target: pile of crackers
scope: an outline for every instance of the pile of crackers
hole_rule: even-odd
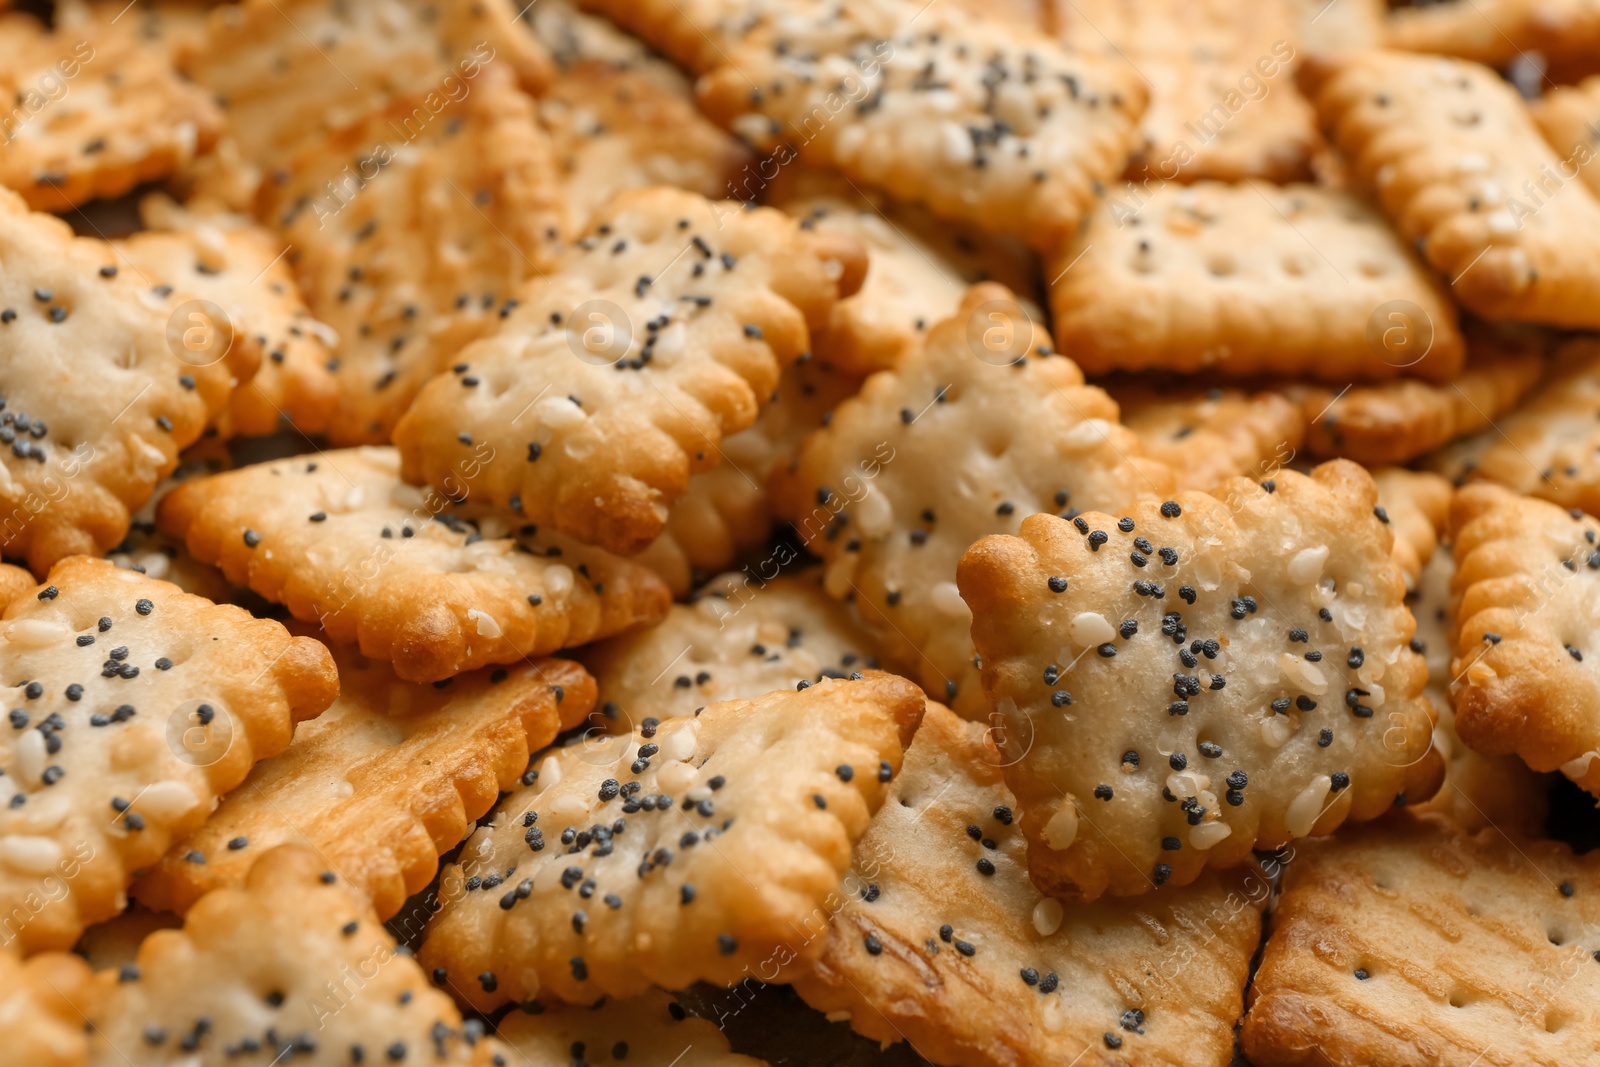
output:
[[[0,0],[0,686],[0,1067],[329,1064],[597,1065],[920,1064],[950,1067],[1600,1064],[1600,691],[1600,5],[1577,0],[871,0]]]

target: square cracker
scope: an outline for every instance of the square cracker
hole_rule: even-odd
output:
[[[510,668],[463,674],[442,687],[425,687],[400,680],[387,663],[366,659],[351,647],[332,648],[340,678],[340,696],[322,715],[298,728],[289,749],[258,764],[198,831],[177,844],[136,882],[132,895],[152,908],[183,913],[209,890],[242,883],[254,859],[278,844],[301,841],[314,847],[323,863],[368,896],[379,919],[387,920],[434,878],[440,855],[457,845],[503,791],[515,788],[533,753],[549,744],[561,730],[580,723],[594,703],[594,682],[578,664],[556,659],[533,660]]]
[[[640,1063],[653,1067],[767,1067],[765,1062],[730,1052],[728,1039],[714,1022],[687,1014],[668,993],[652,990],[637,997],[619,1000],[605,999],[589,1008],[559,1004],[543,1005],[537,1013],[513,1012],[501,1020],[496,1033],[520,1058],[510,1062],[534,1065],[566,1064],[576,1057],[593,1064]]]
[[[1271,881],[1251,869],[1208,875],[1192,886],[1162,890],[1133,900],[1067,906],[1040,894],[1029,880],[1015,799],[1002,781],[1001,756],[983,725],[963,721],[940,705],[930,704],[898,778],[856,849],[842,889],[825,918],[824,948],[812,971],[795,978],[796,990],[832,1020],[846,1014],[855,1031],[885,1043],[903,1040],[932,1062],[981,1067],[1043,1067],[1074,1062],[1127,1063],[1222,1067],[1230,1062],[1251,957],[1257,945]]]
[[[230,580],[288,608],[297,618],[320,623],[333,640],[359,644],[365,655],[393,662],[396,672],[407,681],[437,682],[478,666],[514,663],[662,619],[671,597],[657,577],[641,566],[528,525],[519,526],[398,479],[399,459],[394,449],[370,447],[304,456],[250,466],[180,485],[162,499],[157,518],[161,531],[184,540],[197,559],[220,566]],[[469,495],[453,482],[460,501]]]
[[[499,450],[464,483],[486,503],[619,553],[639,552],[664,529],[668,506],[683,495],[690,475],[718,466],[722,439],[751,425],[778,383],[780,370],[808,349],[811,330],[825,323],[836,300],[858,288],[866,266],[862,246],[847,237],[806,231],[774,209],[711,201],[682,190],[655,187],[620,192],[565,251],[552,270],[518,290],[500,331],[462,351],[450,371],[428,383],[395,431],[407,478],[441,487],[484,442]]]
[[[291,637],[282,626],[98,560],[72,558],[52,568],[49,583],[10,602],[0,623],[0,659],[4,660],[10,722],[0,755],[5,802],[0,814],[0,914],[22,909],[27,921],[4,932],[27,952],[71,946],[85,925],[117,915],[133,872],[152,865],[173,843],[202,825],[218,797],[243,781],[255,761],[285,750],[294,725],[326,709],[338,691],[337,673],[325,649],[312,639]],[[50,888],[58,880],[67,884],[64,894]]]
[[[1244,1053],[1259,1067],[1386,1065],[1390,1067],[1564,1067],[1593,1060],[1600,993],[1600,867],[1594,855],[1575,858],[1565,844],[1511,839],[1493,828],[1470,835],[1442,816],[1406,817],[1379,822],[1303,845],[1289,864],[1241,1034]]]
[[[1224,185],[1161,186],[1152,193],[1132,184],[1115,191],[1074,240],[1064,245],[1047,266],[1058,341],[1089,373],[1155,369],[1239,376],[1269,372],[1303,374],[1347,384],[1353,380],[1386,379],[1406,373],[1443,382],[1458,372],[1464,355],[1454,305],[1380,215],[1351,195],[1310,186]]]
[[[1415,628],[1373,479],[1354,463],[1332,460],[1307,476],[1285,469],[1262,483],[1233,479],[1208,493],[1180,493],[1171,501],[1139,503],[1120,516],[1089,511],[1072,522],[1042,514],[1024,521],[1020,536],[990,536],[969,548],[958,571],[959,586],[973,613],[972,637],[982,658],[984,688],[1005,738],[1006,778],[1022,806],[1031,877],[1041,890],[1070,899],[1136,895],[1163,884],[1188,885],[1206,868],[1236,866],[1256,850],[1383,814],[1400,798],[1423,800],[1435,793],[1444,766],[1430,745],[1435,713],[1421,696],[1427,666],[1409,644]]]
[[[1575,86],[1553,89],[1529,105],[1532,114],[1547,142],[1559,158],[1570,161],[1592,193],[1600,197],[1600,144],[1600,73]]]
[[[1136,434],[1146,454],[1166,464],[1175,474],[1178,489],[1210,489],[1223,479],[1239,476],[1265,478],[1293,459],[1305,436],[1305,417],[1299,407],[1280,393],[1268,390],[1251,393],[1241,389],[1223,388],[1178,392],[1136,379],[1103,383],[1121,409],[1122,423]]]
[[[711,705],[696,717],[672,718],[622,736],[589,738],[545,756],[525,788],[507,796],[440,878],[443,907],[429,928],[419,956],[436,981],[479,1010],[546,997],[576,1003],[641,994],[652,984],[679,989],[699,980],[730,984],[758,966],[767,975],[814,956],[821,942],[800,942],[799,927],[835,891],[871,815],[878,809],[923,713],[923,695],[906,679],[876,674]]]
[[[1592,298],[1600,282],[1600,261],[1592,252],[1600,240],[1600,204],[1542,138],[1517,91],[1490,69],[1468,62],[1395,52],[1373,51],[1328,59],[1315,58],[1302,67],[1301,83],[1315,104],[1324,130],[1346,159],[1356,182],[1372,190],[1406,243],[1412,243],[1450,285],[1454,298],[1484,318],[1576,327],[1600,326],[1600,303]]]
[[[778,502],[803,542],[826,561],[825,589],[833,596],[852,600],[880,641],[884,656],[964,716],[986,715],[971,638],[971,612],[955,586],[960,553],[981,536],[1012,531],[1031,513],[1117,508],[1140,498],[1159,500],[1171,491],[1173,474],[1165,465],[1144,456],[1134,433],[1117,424],[1117,406],[1101,389],[1087,386],[1073,361],[1052,353],[1049,337],[1002,286],[987,284],[971,289],[957,314],[938,323],[897,368],[870,377],[859,395],[841,404],[828,424],[807,438]]]

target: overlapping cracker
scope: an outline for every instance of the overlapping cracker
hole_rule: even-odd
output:
[[[1225,478],[1240,476],[1265,478],[1294,457],[1304,438],[1306,419],[1299,407],[1279,392],[1265,390],[1252,393],[1230,387],[1178,393],[1131,380],[1108,384],[1108,390],[1121,409],[1123,423],[1137,435],[1144,453],[1170,466],[1180,489],[1209,489]]]
[[[216,568],[195,559],[181,540],[161,533],[155,523],[156,505],[172,486],[188,480],[215,474],[232,466],[232,459],[225,442],[215,436],[204,439],[186,451],[177,467],[155,487],[150,500],[134,514],[126,537],[105,556],[118,566],[176,585],[185,592],[201,596],[216,603],[232,602],[234,589]]]
[[[711,705],[698,717],[669,719],[626,736],[590,739],[545,757],[530,785],[503,800],[492,823],[478,830],[440,880],[443,908],[429,929],[420,957],[437,981],[477,1008],[551,997],[575,1003],[640,994],[651,984],[677,989],[698,980],[729,983],[760,967],[767,976],[816,954],[821,942],[800,942],[799,930],[837,889],[855,843],[880,804],[923,712],[923,696],[905,679],[877,673],[861,680],[827,680],[806,689]]]
[[[85,960],[97,972],[109,969],[118,970],[130,965],[136,965],[138,951],[145,938],[157,930],[182,928],[182,918],[169,913],[153,911],[137,903],[130,903],[121,914],[87,927],[72,950],[74,954]]]
[[[988,537],[966,552],[957,579],[974,616],[973,638],[983,659],[984,687],[1004,732],[1007,780],[1022,806],[1032,879],[1042,890],[1068,898],[1139,894],[1161,884],[1187,885],[1206,867],[1236,866],[1255,848],[1268,848],[1385,812],[1401,797],[1422,801],[1435,792],[1444,767],[1429,745],[1435,716],[1422,696],[1426,664],[1408,644],[1414,631],[1399,567],[1391,558],[1393,534],[1375,511],[1378,491],[1364,469],[1335,460],[1306,475],[1283,469],[1261,484],[1237,478],[1208,493],[1182,493],[1166,503],[1142,502],[1119,515],[1090,512],[1072,523],[1046,514],[1028,519],[1020,537]]]
[[[0,630],[0,655],[5,661],[10,721],[0,749],[6,805],[0,815],[0,914],[7,916],[4,940],[30,951],[70,947],[85,925],[117,915],[133,872],[153,864],[173,842],[201,826],[217,797],[242,782],[255,761],[285,750],[294,724],[322,712],[338,692],[337,675],[325,649],[314,640],[292,637],[276,622],[252,619],[243,609],[215,604],[103,561],[75,557],[53,567],[48,583],[8,604]]]
[[[1001,779],[1001,757],[985,729],[931,703],[888,798],[860,843],[826,932],[826,946],[813,971],[795,979],[806,1002],[882,1043],[905,1040],[931,1061],[975,1067],[1041,1067],[1072,1062],[1090,1051],[1093,1063],[1228,1064],[1251,956],[1256,947],[1270,882],[1251,871],[1208,876],[1192,887],[1160,891],[1135,900],[1066,906],[1040,895],[1029,880],[1015,800]]]
[[[1489,485],[1474,484],[1457,491],[1450,510],[1457,568],[1450,587],[1456,610],[1451,673],[1457,732],[1468,745],[1487,755],[1516,754],[1537,771],[1558,770],[1592,793],[1600,793],[1600,767],[1594,764],[1600,745],[1600,682],[1595,675],[1600,618],[1595,590],[1600,589],[1600,524],[1582,513]]]
[[[409,681],[439,681],[478,666],[510,664],[662,619],[671,599],[666,587],[647,569],[527,524],[519,528],[476,507],[458,481],[451,486],[468,505],[459,507],[439,493],[404,484],[398,476],[399,458],[391,448],[364,448],[302,456],[243,468],[179,486],[162,499],[157,518],[162,532],[184,539],[197,559],[218,565],[230,580],[288,608],[299,619],[318,622],[336,642],[358,643],[366,656],[392,661],[397,675]]]
[[[1573,87],[1554,88],[1530,104],[1531,114],[1549,145],[1562,160],[1573,160],[1573,167],[1593,194],[1600,196],[1600,162],[1596,158],[1600,153],[1600,101],[1600,75],[1596,75]]]
[[[7,564],[0,564],[0,610],[14,599],[33,588],[35,584],[33,577],[27,570]]]
[[[769,0],[598,0],[576,0],[582,8],[603,16],[697,75],[707,72],[726,60],[727,51],[766,14],[777,7]]]
[[[1572,180],[1572,163],[1557,156],[1541,136],[1516,90],[1490,69],[1467,62],[1395,52],[1373,51],[1310,62],[1302,67],[1301,83],[1316,105],[1323,128],[1346,159],[1357,182],[1371,189],[1405,242],[1412,243],[1449,284],[1453,298],[1485,318],[1578,327],[1600,325],[1600,307],[1592,298],[1600,273],[1590,249],[1600,240],[1600,205],[1581,182]]]
[[[89,967],[79,957],[64,953],[43,953],[24,962],[8,952],[0,952],[0,1027],[4,1028],[5,1046],[0,1058],[10,1067],[86,1067],[87,1046],[79,1004],[86,1004],[92,978]]]
[[[825,324],[835,300],[856,290],[866,267],[861,245],[840,236],[807,232],[777,211],[707,200],[687,191],[658,187],[621,192],[565,252],[553,271],[523,287],[499,332],[461,352],[450,370],[427,385],[395,431],[407,478],[440,486],[487,442],[498,452],[464,483],[485,502],[616,552],[636,553],[662,532],[669,505],[684,494],[690,475],[718,465],[722,438],[750,426],[778,382],[779,371],[808,348],[810,330]]]
[[[1453,494],[1452,487],[1444,478],[1436,474],[1391,467],[1371,472],[1378,493],[1378,503],[1393,534],[1392,556],[1402,571],[1408,592],[1417,588],[1424,567],[1432,557],[1438,545],[1440,533],[1446,529]]]
[[[266,213],[294,249],[289,256],[311,311],[338,334],[340,408],[328,434],[337,444],[383,443],[423,382],[449,367],[463,345],[494,330],[515,303],[519,284],[551,268],[562,220],[561,195],[548,138],[536,125],[533,102],[511,84],[504,67],[489,65],[451,97],[408,97],[352,126],[306,144],[267,187]]]
[[[60,0],[55,4],[52,24],[58,32],[70,32],[99,23],[122,22],[125,17],[133,23],[131,28],[146,49],[154,49],[173,63],[186,49],[194,47],[205,38],[207,18],[213,5],[206,0],[145,0],[130,9],[124,0]]]
[[[1075,239],[1064,245],[1047,266],[1058,341],[1089,372],[1155,369],[1226,374],[1297,373],[1337,382],[1392,378],[1402,373],[1446,381],[1459,370],[1464,353],[1453,304],[1381,217],[1352,195],[1309,186],[1225,185],[1207,182],[1145,190],[1130,184],[1116,189]]]
[[[480,1022],[464,1022],[448,996],[431,986],[425,974],[372,915],[365,897],[336,873],[309,847],[285,844],[265,854],[255,864],[243,886],[211,892],[190,910],[182,929],[153,932],[141,946],[134,974],[102,973],[95,982],[101,1002],[92,1009],[91,1063],[121,1063],[119,1049],[142,1065],[221,1064],[238,1062],[423,1063],[487,1067],[494,1062]]]
[[[1534,1064],[1553,1067],[1592,1059],[1600,989],[1600,970],[1592,956],[1600,947],[1600,869],[1594,856],[1575,858],[1564,844],[1510,839],[1493,829],[1470,835],[1439,816],[1390,819],[1301,846],[1289,864],[1241,1034],[1244,1053],[1259,1066],[1383,1064],[1398,1067]]]
[[[688,716],[716,700],[753,699],[766,693],[878,667],[873,640],[848,609],[822,591],[820,571],[766,580],[744,573],[721,576],[688,605],[674,605],[661,625],[591,646],[580,657],[595,677],[600,692],[592,722],[610,732],[630,732],[648,719]]]
[[[1385,41],[1387,31],[1386,18],[1388,11],[1386,0],[1344,0],[1330,5],[1324,0],[1289,0],[1295,28],[1292,38],[1298,48],[1313,54],[1332,54],[1380,47]]]
[[[1455,56],[1496,67],[1506,67],[1530,53],[1538,52],[1555,77],[1579,77],[1596,71],[1600,39],[1600,12],[1590,0],[1445,0],[1441,2],[1396,7],[1388,16],[1387,43],[1390,48]]]
[[[151,292],[104,242],[74,238],[64,221],[29,211],[17,196],[0,192],[0,386],[0,447],[6,477],[0,481],[0,549],[9,557],[25,560],[41,576],[59,559],[77,553],[98,554],[118,543],[127,531],[130,514],[148,499],[156,482],[176,465],[178,451],[199,438],[209,420],[227,403],[231,381],[253,375],[260,351],[250,339],[238,339],[222,357],[202,344],[198,351],[185,347],[183,330],[170,326],[181,299]]]
[[[622,30],[608,18],[581,10],[575,0],[542,0],[538,4],[526,10],[522,18],[559,69],[567,70],[592,60],[600,60],[614,66],[637,71],[649,77],[664,89],[680,94],[688,94],[692,87],[689,78],[673,64],[636,37]]]
[[[50,32],[28,13],[0,14],[0,94],[8,102],[2,124],[4,151],[0,153],[0,184],[14,189],[36,210],[62,210],[95,198],[119,196],[140,183],[161,178],[207,149],[221,131],[222,117],[203,91],[179,78],[161,51],[147,47],[136,27],[137,20],[86,19]]]
[[[828,425],[808,438],[778,504],[803,541],[827,561],[825,587],[832,596],[855,599],[863,618],[881,640],[883,655],[965,716],[985,714],[969,631],[972,616],[955,586],[956,563],[969,544],[986,534],[1012,531],[1032,512],[1118,507],[1138,497],[1160,499],[1172,489],[1172,474],[1164,465],[1143,456],[1134,433],[1117,424],[1117,405],[1101,390],[1087,386],[1073,361],[1053,354],[1044,328],[1029,321],[1005,288],[986,284],[971,289],[957,315],[932,327],[924,344],[906,355],[898,369],[870,377],[860,394],[839,407]]]
[[[591,1007],[551,1005],[536,1014],[514,1012],[502,1020],[496,1033],[515,1053],[510,1062],[554,1066],[575,1060],[596,1065],[642,1063],[650,1067],[765,1067],[766,1062],[730,1052],[728,1039],[713,1022],[688,1015],[667,993],[653,991],[625,1000],[605,1000]]]

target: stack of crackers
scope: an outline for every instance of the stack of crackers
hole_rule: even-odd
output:
[[[1600,1064],[1600,710],[1600,8],[1586,0],[1249,0],[237,0],[55,0],[0,12],[0,662],[0,1067],[411,1063],[492,1065],[918,1064],[952,1067]]]

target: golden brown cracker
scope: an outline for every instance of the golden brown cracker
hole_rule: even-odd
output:
[[[338,691],[337,675],[324,647],[308,638],[293,638],[276,622],[253,619],[240,608],[218,605],[106,562],[78,557],[58,563],[44,586],[9,603],[0,626],[0,653],[6,658],[10,723],[0,759],[8,801],[0,818],[0,912],[7,917],[3,940],[29,951],[70,947],[85,925],[117,915],[133,872],[151,865],[176,840],[199,828],[218,797],[243,781],[253,763],[287,748],[293,725],[326,709]]]
[[[577,0],[582,9],[601,15],[672,59],[694,75],[703,74],[726,60],[727,50],[763,14],[777,6],[765,0]]]
[[[155,523],[156,505],[171,487],[184,481],[207,476],[232,467],[232,459],[226,443],[213,436],[204,439],[186,451],[173,471],[156,485],[150,501],[133,514],[127,536],[105,556],[118,566],[176,585],[185,592],[201,596],[216,603],[232,602],[234,590],[219,570],[194,558],[181,540],[161,533]]]
[[[1415,629],[1372,478],[1351,462],[1333,460],[1306,476],[1285,468],[1261,484],[1237,478],[1206,494],[1190,492],[1114,514],[1088,512],[1071,522],[1045,514],[1027,519],[1019,536],[992,536],[972,545],[961,562],[957,581],[973,613],[973,639],[983,660],[984,688],[1004,737],[1007,780],[1022,806],[1031,877],[1041,889],[1064,897],[1124,896],[1191,882],[1205,868],[1237,865],[1251,852],[1386,812],[1401,797],[1423,801],[1437,789],[1443,761],[1429,748],[1435,715],[1421,696],[1427,667],[1409,643]]]
[[[1443,2],[1400,6],[1388,13],[1386,41],[1389,48],[1454,56],[1495,67],[1505,67],[1536,53],[1556,78],[1573,78],[1597,72],[1596,52],[1600,49],[1600,9],[1590,0],[1447,0]]]
[[[1261,965],[1255,976],[1241,1035],[1244,1053],[1259,1066],[1385,1064],[1393,1067],[1565,1065],[1593,1056],[1600,971],[1591,955],[1600,948],[1600,872],[1593,857],[1575,858],[1565,844],[1511,839],[1493,828],[1470,835],[1439,815],[1388,820],[1301,845],[1287,867]]]
[[[1576,86],[1553,89],[1529,105],[1533,117],[1551,148],[1561,160],[1570,160],[1571,166],[1562,170],[1574,169],[1593,193],[1600,197],[1600,148],[1600,79],[1600,75],[1594,75]]]
[[[87,1045],[80,1005],[88,1005],[92,978],[89,967],[75,955],[53,952],[38,955],[24,962],[7,952],[0,952],[0,1025],[6,1036],[0,1058],[5,1067],[87,1067]]]
[[[1451,486],[1444,478],[1436,474],[1391,467],[1371,471],[1378,495],[1378,507],[1383,510],[1382,520],[1390,526],[1393,537],[1392,556],[1403,572],[1406,588],[1414,591],[1425,566],[1437,548],[1440,534],[1446,529],[1453,493]]]
[[[1209,489],[1225,478],[1240,476],[1264,478],[1293,458],[1305,437],[1305,418],[1299,407],[1280,393],[1266,390],[1252,393],[1239,389],[1219,388],[1177,393],[1141,381],[1131,380],[1107,383],[1108,390],[1121,409],[1123,423],[1136,434],[1145,454],[1166,464],[1177,478],[1177,489]]]
[[[667,993],[652,990],[637,997],[619,1000],[604,1000],[592,1006],[545,1005],[535,1014],[515,1011],[501,1020],[496,1033],[516,1054],[509,1062],[552,1067],[577,1059],[594,1065],[643,1063],[648,1067],[766,1067],[766,1062],[730,1052],[727,1036],[711,1021],[688,1015]]]
[[[682,95],[691,92],[692,82],[679,68],[641,40],[619,27],[607,17],[583,10],[575,0],[541,0],[523,13],[522,18],[560,70],[568,70],[591,61],[602,61],[611,66],[635,71],[652,79],[665,90]]]
[[[145,938],[157,930],[182,928],[182,917],[170,913],[153,911],[135,902],[131,902],[119,915],[86,927],[73,949],[73,953],[88,962],[95,971],[115,970],[120,972],[125,967],[136,965],[138,951]]]
[[[697,717],[672,718],[618,737],[593,737],[544,757],[530,786],[508,796],[440,878],[442,909],[428,930],[420,960],[460,998],[479,1008],[549,997],[576,1003],[641,994],[652,984],[674,989],[698,980],[729,984],[759,966],[768,975],[816,954],[821,942],[801,942],[797,931],[838,887],[854,845],[882,801],[923,711],[923,695],[907,680],[875,674],[712,705]]]
[[[1382,46],[1386,39],[1388,6],[1385,0],[1338,0],[1337,4],[1324,0],[1288,0],[1294,23],[1293,39],[1297,47],[1311,54],[1332,54],[1365,50]]]
[[[375,447],[322,453],[255,465],[180,485],[163,498],[157,518],[161,531],[184,540],[197,559],[220,566],[230,580],[286,607],[299,619],[318,622],[334,640],[359,644],[366,656],[392,661],[397,674],[410,681],[435,682],[479,666],[514,663],[660,620],[671,598],[661,581],[639,565],[578,544],[529,524],[521,526],[401,481],[395,450]],[[471,497],[453,481],[461,501]]]
[[[1208,182],[1150,189],[1130,184],[1115,190],[1079,235],[1053,256],[1046,267],[1058,340],[1089,373],[1149,369],[1231,375],[1294,372],[1336,382],[1393,378],[1403,373],[1446,381],[1458,372],[1464,354],[1454,308],[1445,293],[1378,214],[1351,195],[1308,186],[1226,185]]]
[[[34,588],[35,582],[31,573],[24,569],[7,564],[0,564],[0,610],[23,593]]]

